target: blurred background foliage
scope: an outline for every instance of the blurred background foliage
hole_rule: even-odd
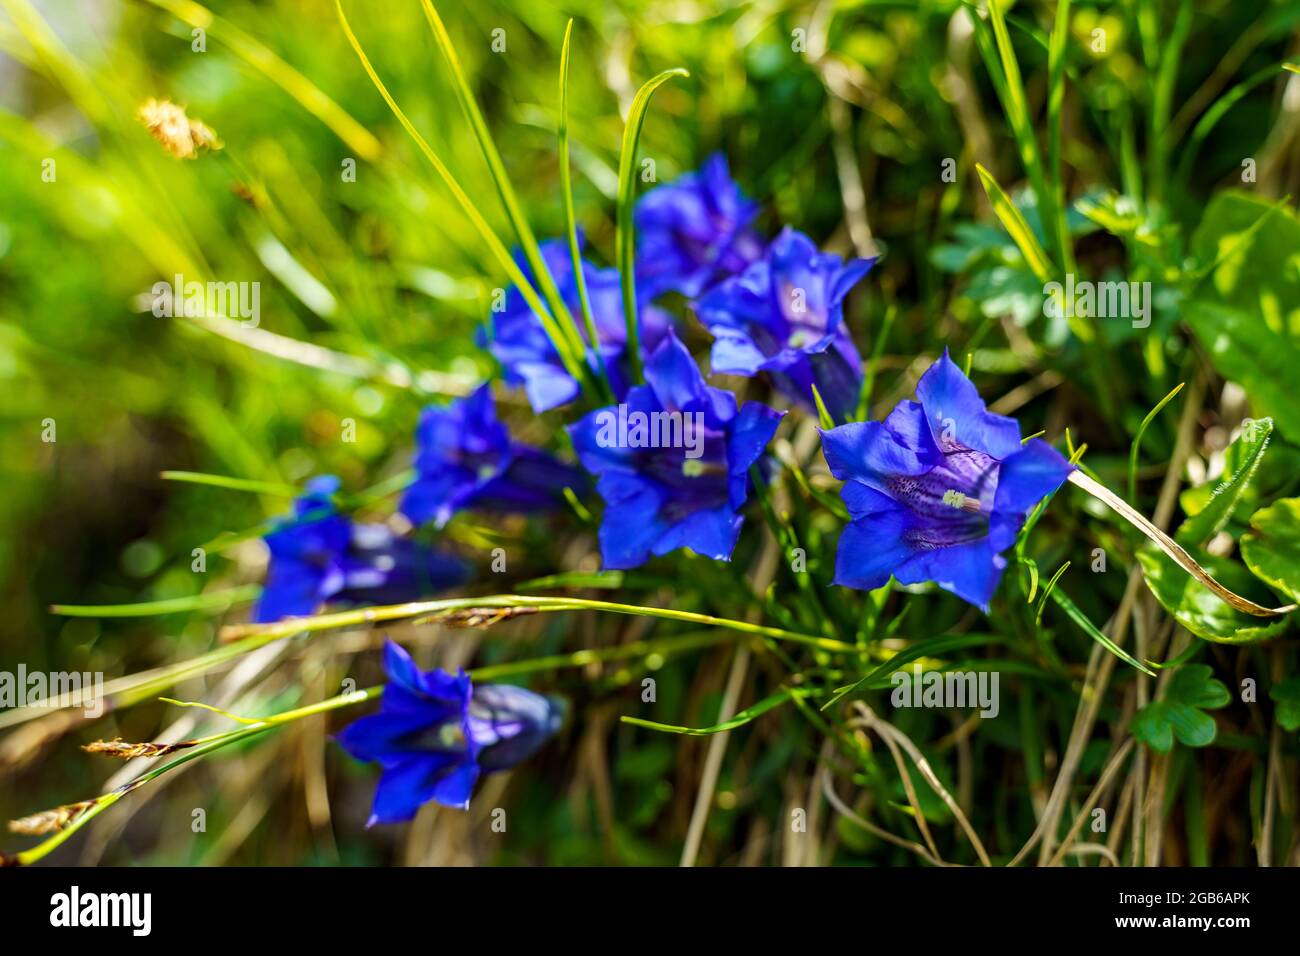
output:
[[[255,537],[213,548],[205,575],[191,571],[192,549],[246,531],[284,509],[284,501],[161,480],[164,468],[291,483],[328,471],[355,492],[405,467],[420,406],[463,391],[494,371],[474,336],[503,277],[362,72],[327,0],[5,0],[0,16],[0,667],[129,674],[212,647],[222,617],[193,613],[141,619],[61,619],[47,605],[163,599],[260,580],[265,555]],[[567,18],[576,18],[571,100],[577,210],[593,260],[610,263],[621,118],[641,81],[669,66],[692,72],[657,93],[641,144],[665,182],[721,149],[746,192],[761,201],[766,235],[789,223],[838,253],[874,248],[885,254],[847,315],[865,355],[892,312],[876,400],[887,409],[944,346],[972,361],[987,396],[1013,395],[1026,427],[1089,442],[1091,465],[1121,488],[1129,441],[1147,412],[1205,356],[1183,324],[1179,274],[1200,264],[1193,236],[1212,249],[1219,230],[1201,222],[1215,194],[1237,187],[1269,203],[1300,188],[1300,78],[1277,68],[1299,54],[1300,5],[1282,0],[1073,4],[1062,136],[1062,194],[1106,211],[1110,229],[1076,210],[1070,216],[1082,273],[1157,282],[1156,322],[1145,332],[1117,325],[1105,379],[1094,379],[1077,340],[1042,317],[1042,290],[991,213],[973,166],[981,162],[1037,222],[1014,140],[960,2],[457,0],[438,4],[538,236],[562,233],[555,149],[558,53]],[[309,721],[184,774],[97,823],[61,859],[124,863],[677,862],[706,743],[619,728],[617,715],[637,711],[640,672],[595,667],[551,681],[576,699],[578,719],[561,740],[507,780],[492,780],[468,816],[431,810],[408,829],[362,830],[373,774],[326,745],[326,721]],[[781,835],[787,808],[815,802],[819,736],[789,714],[757,722],[732,742],[701,858],[708,862],[908,862],[911,857],[850,825],[833,826],[812,856]],[[993,844],[1013,851],[1029,833],[1072,721],[1087,640],[1064,624],[1051,651],[1069,665],[1021,692],[965,746],[934,760]],[[390,90],[504,238],[509,229],[417,2],[346,3],[354,27]],[[1265,732],[1237,713],[1223,755],[1202,766],[1180,750],[1170,789],[1197,814],[1166,862],[1249,863]],[[94,727],[0,739],[0,815],[10,817],[98,792],[108,772],[75,748],[95,736],[149,739],[176,714],[150,702]],[[1260,411],[1216,376],[1243,377],[1207,363],[1189,476],[1206,480],[1243,413],[1274,414],[1280,427],[1260,503],[1295,487],[1298,431],[1288,378]],[[255,685],[259,708],[331,695],[345,677],[375,683],[377,634],[355,634],[264,659]],[[481,662],[627,641],[649,625],[566,615],[458,635],[425,663]],[[490,547],[509,541],[513,579],[596,566],[589,534],[556,547],[545,522],[510,522],[493,530],[462,521],[451,535],[484,572]],[[153,317],[140,297],[175,275],[261,283],[259,329]],[[671,661],[658,672],[660,720],[705,725],[717,714],[728,655],[718,648]],[[173,99],[216,131],[225,147],[186,162],[165,154],[133,116],[148,97]],[[1124,552],[1121,531],[1063,500],[1053,508],[1041,563],[1086,565],[1092,545]],[[1009,14],[1032,117],[1042,120],[1049,85],[1045,43],[1055,4],[1016,2]],[[1168,412],[1145,434],[1139,503],[1149,512],[1176,441],[1178,413]],[[1224,301],[1255,302],[1296,260],[1264,240],[1283,259],[1213,283]],[[1122,599],[1123,573],[1074,583],[1073,596],[1100,623]],[[514,395],[508,416],[523,439],[548,444],[560,419],[532,417]],[[953,732],[946,716],[914,713],[907,728],[921,742]],[[494,841],[481,822],[509,789],[510,839]],[[1211,650],[1227,678],[1267,652]],[[963,621],[959,604],[936,597],[929,634]],[[678,582],[648,579],[644,592],[689,608]],[[830,562],[834,525],[822,523],[808,547]],[[1101,738],[1086,752],[1082,774],[1093,780],[1106,751]],[[214,684],[194,681],[175,696],[208,700]],[[190,807],[207,808],[207,833],[192,833]],[[686,322],[688,342],[703,347],[708,336]],[[206,51],[193,50],[195,24],[206,29]]]

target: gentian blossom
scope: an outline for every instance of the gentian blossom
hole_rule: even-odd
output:
[[[481,341],[502,365],[507,384],[522,385],[533,410],[538,413],[561,406],[577,397],[580,387],[564,366],[539,319],[515,286],[506,293],[502,306],[482,332]],[[603,361],[616,396],[621,398],[627,388],[626,324],[617,269],[600,269],[584,261],[583,272],[593,319],[600,342],[599,362],[588,346],[587,364],[597,373]],[[585,343],[587,335],[567,242],[553,239],[539,244],[541,254],[562,298],[576,322]],[[647,351],[657,346],[671,320],[665,312],[652,306],[642,306],[638,310],[641,345]],[[515,254],[521,270],[532,279],[528,264]]]
[[[1049,445],[1036,438],[1022,444],[1017,420],[988,412],[972,383],[954,364],[946,353],[924,373],[917,386],[917,402],[901,401],[884,422],[852,423],[822,432],[823,452],[834,476],[845,481],[841,494],[853,520],[844,529],[838,549],[835,583],[866,590],[885,585],[891,575],[904,585],[930,581],[986,611],[1007,563],[1000,554],[1014,543],[1029,511],[1064,482],[1074,467]]]
[[[829,413],[838,421],[849,417],[856,409],[863,379],[862,362],[843,318],[843,300],[852,287],[874,266],[875,259],[851,259],[845,264],[838,255],[821,253],[808,237],[788,227],[772,242],[764,257],[750,265],[744,272],[719,284],[695,303],[697,315],[715,337],[711,358],[712,372],[753,376],[766,371],[782,391],[812,409],[814,384]]]
[[[444,407],[431,406],[423,410],[417,428],[414,464],[417,476],[402,498],[401,511],[416,524],[432,521],[441,528],[456,511],[468,508],[513,512],[532,512],[550,509],[561,501],[564,487],[582,488],[587,480],[579,469],[563,464],[544,451],[513,441],[505,425],[498,420],[489,384],[482,385],[475,392]]]
[[[739,512],[748,497],[748,469],[759,461],[783,414],[754,401],[738,409],[733,393],[707,386],[690,352],[670,332],[645,365],[646,385],[632,387],[623,406],[597,410],[568,428],[581,464],[598,477],[597,488],[606,504],[599,535],[605,568],[624,569],[641,565],[652,555],[662,555],[682,547],[717,560],[729,560],[743,522]]]
[[[265,586],[254,613],[254,621],[265,622],[312,614],[327,602],[382,604],[409,601],[464,582],[468,575],[466,566],[455,558],[433,551],[416,542],[399,537],[385,525],[355,523],[337,512],[331,496],[340,488],[337,477],[324,476],[311,480],[305,493],[295,501],[293,516],[281,520],[265,538],[271,557]]]
[[[639,291],[652,298],[674,290],[692,299],[720,280],[740,271],[762,255],[762,241],[750,226],[760,207],[746,197],[730,176],[725,157],[720,153],[712,155],[698,171],[687,173],[671,183],[648,192],[637,202],[634,217],[637,239],[636,276]]]
[[[382,694],[380,712],[356,720],[340,733],[337,741],[357,760],[377,761],[382,768],[368,825],[409,821],[423,804],[432,801],[452,808],[467,809],[475,783],[481,774],[509,769],[531,756],[564,723],[564,703],[512,685],[475,685],[463,670],[454,675],[442,670],[422,672],[404,649],[388,640],[384,649],[384,664],[388,679]]]

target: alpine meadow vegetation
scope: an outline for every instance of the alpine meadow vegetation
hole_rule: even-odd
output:
[[[559,2],[106,0],[86,6],[0,0],[0,474],[0,804],[3,863],[222,865],[1275,866],[1300,864],[1300,389],[1300,217],[1300,8],[1288,0],[1058,0]]]

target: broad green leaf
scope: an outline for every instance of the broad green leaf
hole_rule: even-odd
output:
[[[1215,535],[1226,523],[1241,500],[1263,457],[1273,431],[1273,423],[1270,418],[1247,420],[1238,439],[1227,450],[1224,476],[1216,483],[1207,483],[1195,489],[1198,493],[1193,500],[1199,507],[1184,521],[1175,534],[1176,539],[1185,546],[1201,545]]]
[[[1253,643],[1275,636],[1286,627],[1288,618],[1265,619],[1240,612],[1229,606],[1154,546],[1141,548],[1137,554],[1148,586],[1161,605],[1194,635],[1213,642],[1233,644]],[[1195,558],[1212,576],[1237,594],[1266,605],[1275,603],[1276,598],[1239,564],[1189,549]]]
[[[1134,718],[1130,728],[1135,736],[1157,752],[1168,753],[1175,739],[1189,747],[1202,747],[1214,742],[1217,730],[1214,720],[1205,711],[1225,707],[1230,700],[1229,691],[1223,683],[1213,677],[1213,671],[1208,665],[1189,664],[1176,671],[1170,680],[1163,697],[1141,709]]]
[[[1269,695],[1275,704],[1275,716],[1278,723],[1284,730],[1293,731],[1300,730],[1300,676],[1292,676],[1281,681],[1270,689]]]
[[[1218,371],[1245,387],[1256,413],[1273,417],[1282,436],[1300,442],[1300,392],[1291,381],[1300,362],[1300,223],[1293,211],[1238,191],[1219,193],[1211,202],[1191,242],[1193,256],[1210,272],[1184,310],[1185,319],[1210,354]]]
[[[1246,390],[1255,409],[1273,418],[1283,435],[1300,442],[1300,389],[1295,388],[1291,378],[1300,366],[1300,338],[1293,335],[1283,335],[1269,328],[1259,309],[1250,310],[1208,301],[1194,301],[1185,308],[1186,321],[1208,351],[1217,370],[1226,377],[1240,383]]]
[[[1250,519],[1251,530],[1241,538],[1242,559],[1256,576],[1296,600],[1300,600],[1300,498],[1286,498],[1258,511]]]

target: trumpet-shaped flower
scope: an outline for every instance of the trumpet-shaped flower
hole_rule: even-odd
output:
[[[758,211],[758,204],[746,198],[731,178],[725,157],[721,153],[712,155],[699,170],[684,175],[673,182],[648,192],[636,203],[635,225],[638,242],[636,265],[637,288],[651,298],[673,290],[693,299],[719,280],[740,271],[762,254],[762,242],[749,226]]]
[[[837,255],[820,253],[809,238],[788,227],[772,242],[764,257],[750,265],[744,272],[721,283],[696,302],[697,315],[715,336],[711,357],[712,372],[751,376],[767,371],[782,391],[812,408],[814,384],[831,415],[841,421],[855,411],[863,379],[861,360],[843,319],[843,301],[848,292],[872,267],[876,259],[853,259],[845,263]]]
[[[405,602],[464,582],[468,570],[459,560],[400,537],[384,525],[355,523],[337,512],[331,496],[340,488],[337,477],[322,476],[309,483],[306,493],[295,500],[294,515],[283,520],[264,538],[271,554],[266,584],[253,616],[257,622],[269,622],[292,616],[311,615],[327,602],[378,604]]]
[[[538,413],[566,404],[579,394],[580,385],[567,371],[538,318],[517,288],[511,288],[481,336],[481,341],[502,365],[507,383],[522,386],[533,410]],[[584,261],[583,274],[599,343],[599,361],[588,343],[587,361],[595,373],[604,364],[615,395],[621,398],[627,387],[626,328],[619,275],[616,269],[599,269]],[[585,341],[587,334],[571,258],[566,241],[552,240],[540,244],[541,255]],[[650,305],[638,309],[640,340],[647,352],[657,345],[671,321],[665,312]],[[528,264],[517,253],[516,258],[522,271],[532,279]]]
[[[497,419],[489,384],[485,384],[470,395],[445,407],[428,407],[422,413],[416,432],[417,453],[414,460],[417,477],[405,492],[400,510],[416,524],[432,521],[441,528],[458,510],[470,508],[511,512],[531,512],[549,509],[561,501],[564,487],[582,488],[587,481],[581,471],[558,461],[544,451],[513,441],[505,425]]]
[[[337,741],[356,759],[378,762],[382,769],[368,825],[409,821],[423,804],[432,801],[452,808],[467,809],[474,785],[481,774],[510,769],[536,752],[563,724],[565,703],[512,685],[475,685],[462,670],[454,675],[442,670],[420,671],[406,651],[389,640],[383,650],[387,678],[378,713],[357,719],[340,733]]]
[[[1001,553],[1013,544],[1030,510],[1064,482],[1074,467],[1039,438],[1022,443],[1016,420],[989,412],[969,379],[956,367],[946,352],[924,374],[917,385],[917,402],[901,401],[884,422],[852,423],[822,432],[823,450],[833,475],[845,481],[841,494],[853,520],[843,530],[838,550],[835,583],[861,589],[873,589],[886,583],[891,575],[904,585],[930,581],[986,611],[1007,563]]]
[[[748,497],[748,469],[760,459],[783,414],[754,401],[738,409],[735,397],[729,392],[707,386],[688,350],[670,332],[645,366],[647,385],[632,387],[623,406],[594,411],[569,428],[580,462],[598,478],[597,489],[607,505],[599,533],[604,565],[609,568],[630,568],[643,564],[652,555],[662,555],[682,547],[717,560],[729,560],[743,520],[739,512]]]

